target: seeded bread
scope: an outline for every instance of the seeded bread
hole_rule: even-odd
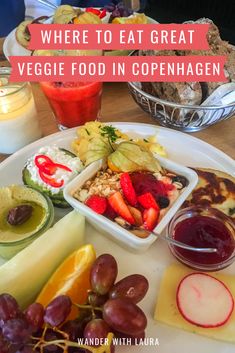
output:
[[[196,82],[159,82],[155,83],[151,83],[156,96],[165,100],[172,102],[188,105],[199,105],[202,100],[202,91],[200,83]]]
[[[146,92],[161,99],[177,103],[191,105],[199,105],[218,87],[226,82],[233,81],[235,82],[235,52],[234,47],[227,42],[221,39],[218,27],[213,22],[213,21],[207,18],[201,18],[196,21],[188,21],[184,23],[209,23],[209,29],[207,34],[207,38],[210,49],[208,50],[183,50],[179,51],[169,50],[160,51],[152,50],[143,50],[139,51],[139,55],[146,56],[170,56],[205,55],[205,56],[209,55],[213,56],[218,55],[227,56],[227,61],[225,64],[224,70],[227,81],[223,82],[216,82],[200,83],[196,82],[190,83],[180,83],[146,82],[142,83],[142,89]]]

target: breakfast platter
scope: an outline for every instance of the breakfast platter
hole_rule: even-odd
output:
[[[106,253],[113,255],[118,263],[118,280],[126,276],[137,273],[145,276],[149,283],[149,290],[140,305],[146,316],[148,321],[145,338],[152,339],[152,344],[129,346],[122,346],[116,347],[116,352],[135,352],[139,353],[146,352],[176,353],[180,352],[184,353],[200,351],[210,353],[229,353],[234,351],[234,344],[216,340],[182,330],[186,326],[174,325],[177,329],[154,320],[154,314],[157,300],[163,288],[160,284],[165,270],[168,266],[177,262],[169,250],[166,243],[158,239],[152,244],[147,251],[136,253],[129,250],[125,243],[120,245],[110,237],[97,230],[97,224],[94,228],[90,223],[86,221],[84,244],[92,244],[96,250],[97,256]],[[156,155],[166,153],[168,159],[182,166],[193,168],[204,168],[221,171],[235,178],[235,163],[233,159],[214,147],[194,137],[169,129],[148,124],[126,123],[107,123],[102,125],[103,133],[107,133],[121,131],[121,145],[127,144],[127,137],[130,144],[135,144],[136,141],[150,141],[150,136],[154,138],[149,146],[154,149]],[[24,182],[31,187],[30,182],[35,181],[31,173],[31,181],[25,181],[24,175],[25,168],[32,172],[32,156],[38,165],[39,171],[46,181],[53,168],[64,169],[76,165],[79,170],[79,163],[69,161],[69,156],[60,158],[59,163],[56,159],[57,147],[51,147],[50,158],[42,157],[43,153],[48,156],[47,146],[57,146],[64,151],[74,152],[77,136],[80,132],[83,137],[85,129],[89,129],[90,125],[85,127],[70,129],[43,138],[25,147],[17,152],[0,164],[0,187],[12,185],[22,185],[22,170]],[[58,206],[58,201],[65,202],[70,201],[64,192],[65,200],[58,195],[50,196],[56,186],[55,180],[50,179],[49,195],[53,203]],[[55,222],[61,219],[72,209],[55,207]],[[227,268],[222,272],[231,275],[235,275],[235,264]],[[47,252],[47,246],[45,242],[45,248],[41,249],[34,247],[34,253],[28,255],[37,257],[36,252]],[[116,163],[114,157],[107,162],[110,168]],[[213,328],[203,330],[211,330],[216,333],[209,336],[216,338],[217,329]],[[194,179],[189,194],[197,183],[197,179]],[[179,169],[174,169],[173,177],[177,177]],[[82,175],[84,171],[72,181],[71,186]],[[169,164],[166,168],[173,172],[173,165]],[[0,264],[8,265],[4,259],[0,259]],[[169,289],[164,295],[170,300]],[[179,271],[173,268],[172,272],[178,275]],[[187,174],[187,178],[195,176],[193,171],[192,174]],[[180,171],[181,177],[185,171],[183,167]],[[96,215],[98,220],[91,223],[98,223],[100,215]],[[165,157],[159,157],[159,162],[163,161]],[[107,225],[115,222],[108,220]],[[187,185],[184,191],[180,191],[181,195],[186,191]],[[93,220],[97,219],[93,211]],[[39,238],[32,244],[38,244]],[[51,163],[52,155],[55,162]],[[38,271],[35,267],[35,277]],[[12,292],[17,293],[17,287]],[[68,186],[67,192],[72,188]],[[204,335],[202,328],[200,334]],[[162,220],[167,216],[162,215]],[[173,283],[173,277],[169,277]],[[230,320],[234,320],[234,314]],[[198,330],[196,325],[194,332]],[[90,166],[84,169],[89,170]]]
[[[18,31],[21,25],[11,31],[5,39],[3,46],[3,50],[4,54],[7,58],[11,56],[15,56],[46,55],[50,55],[49,51],[44,51],[42,54],[42,51],[35,51],[33,52],[26,48],[28,43],[24,41],[24,34]],[[55,22],[55,14],[62,8],[66,13],[65,17],[68,16],[68,12],[73,8],[67,5],[62,6],[58,7],[54,14],[49,11],[42,11],[40,8],[40,11],[32,12],[33,17],[35,18],[33,23],[37,23],[37,18],[39,19],[39,23],[51,24],[51,23],[72,23],[70,22],[65,22],[70,20],[70,18],[61,20],[61,11]],[[125,16],[131,16],[135,19],[129,23],[135,23],[134,21],[138,21],[137,23],[144,23],[155,24],[159,22],[143,14],[131,13],[133,12],[127,13],[125,8],[121,10],[121,15],[118,19],[130,18]],[[102,9],[94,8],[93,10],[95,14],[100,12],[101,18],[100,23],[109,23],[111,20],[110,19],[114,10],[111,5],[111,9],[105,9],[105,16],[102,15]],[[104,55],[110,55],[114,56],[127,55],[132,51],[129,50],[114,50],[110,51],[105,51]],[[74,51],[61,51],[61,53],[56,55],[79,55]],[[76,15],[75,11],[79,11],[83,12],[87,10],[83,8],[78,8],[74,8],[74,14],[71,18]],[[94,20],[94,18],[86,18],[84,23],[92,23]],[[22,32],[25,28],[24,23],[26,24],[32,22],[32,20],[22,22]],[[112,23],[123,23],[117,21]]]
[[[130,93],[138,106],[165,127],[135,122],[142,118],[126,104],[127,89],[123,91],[123,98],[108,91],[112,114],[118,112],[121,100],[129,122],[101,122],[100,117],[103,82],[88,82],[72,81],[41,82],[38,86],[49,102],[60,132],[42,138],[33,93],[29,83],[10,83],[11,68],[0,68],[0,150],[2,154],[11,154],[0,165],[0,353],[122,353],[126,352],[197,353],[234,353],[235,334],[235,161],[214,146],[184,133],[197,131],[233,116],[235,107],[234,47],[220,36],[220,30],[210,18],[203,18],[185,23],[208,25],[207,40],[209,46],[207,51],[183,50],[148,50],[139,48],[133,52],[126,50],[64,50],[29,50],[31,37],[30,27],[35,25],[74,25],[89,24],[111,26],[156,24],[157,22],[126,2],[114,1],[102,7],[77,8],[67,4],[58,6],[50,5],[48,12],[33,5],[26,17],[4,40],[3,49],[5,56],[39,56],[141,56],[144,64],[145,57],[207,55],[222,55],[228,57],[224,66],[225,82],[127,82]]]

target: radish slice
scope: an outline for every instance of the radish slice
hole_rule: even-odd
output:
[[[234,308],[234,300],[230,291],[223,282],[207,274],[201,273],[194,273],[188,275],[181,280],[178,287],[176,297],[178,309],[183,317],[189,322],[200,327],[209,328],[218,327],[224,325],[230,317]]]

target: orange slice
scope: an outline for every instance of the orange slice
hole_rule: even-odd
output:
[[[62,294],[67,295],[71,298],[72,302],[79,304],[84,304],[87,299],[87,291],[91,288],[90,281],[90,271],[93,264],[96,258],[96,254],[94,249],[92,245],[88,244],[80,248],[71,254],[58,268],[53,274],[44,287],[40,293],[36,301],[40,303],[45,307],[56,297]],[[78,310],[74,305],[68,319],[71,320],[76,318],[78,314]]]
[[[121,172],[121,170],[108,158],[107,164],[108,164],[109,169],[113,171],[119,173],[117,172]]]

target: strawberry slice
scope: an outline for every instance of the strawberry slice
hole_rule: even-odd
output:
[[[105,216],[110,219],[112,220],[117,217],[117,214],[111,206],[109,202],[107,202],[107,207],[105,212]]]
[[[118,191],[117,191],[108,198],[108,201],[111,206],[115,212],[119,215],[125,220],[129,223],[133,225],[135,224],[135,220],[127,206],[120,192]]]
[[[157,210],[154,208],[151,208],[144,210],[143,214],[144,226],[147,230],[152,231],[156,226],[158,222],[159,216],[159,210]]]
[[[141,205],[143,207],[146,209],[153,208],[159,211],[159,207],[155,199],[151,193],[150,192],[146,192],[148,193],[143,194],[140,196],[138,196],[138,201]]]
[[[128,202],[131,206],[135,206],[137,203],[137,196],[135,191],[129,174],[127,173],[122,173],[122,174],[120,178],[120,183],[123,193],[124,196]]]
[[[85,204],[89,207],[94,211],[99,214],[104,214],[106,210],[107,206],[107,202],[106,198],[98,195],[92,195],[86,200]]]

